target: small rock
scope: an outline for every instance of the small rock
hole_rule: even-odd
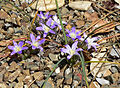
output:
[[[58,61],[58,55],[50,53],[49,56],[52,61]]]
[[[35,80],[36,79],[38,80],[36,81],[41,81],[44,77],[43,72],[35,72],[33,75]]]
[[[67,75],[71,73],[71,69],[69,68],[67,68],[65,72],[66,76]]]
[[[23,88],[23,84],[24,86],[23,82],[18,82],[15,86],[14,88]]]
[[[62,79],[58,79],[57,82],[57,88],[59,88],[59,87],[62,83],[64,79],[63,77]]]
[[[8,28],[8,33],[12,34],[13,32],[14,34],[14,29],[11,27]]]
[[[31,87],[32,88],[39,88],[36,84],[32,84]]]
[[[77,20],[75,24],[77,25],[77,28],[79,28],[85,25],[85,21],[79,20]]]
[[[63,15],[67,15],[65,14],[69,13],[69,10],[65,7],[63,7],[61,11],[62,16]]]
[[[37,66],[34,62],[30,62],[26,64],[26,68],[32,70],[32,71],[39,70],[39,66]]]
[[[32,82],[33,78],[31,75],[30,76],[26,76],[23,81],[24,81],[24,83],[28,84]]]
[[[38,2],[36,1],[31,6],[34,10],[35,8],[40,11],[49,11],[49,10],[53,10],[56,9],[56,3],[55,3],[55,0],[45,0],[45,3],[44,2],[43,0],[39,0]],[[62,7],[64,5],[65,2],[64,2],[64,0],[57,0],[58,1],[58,7]],[[36,4],[37,4],[37,8],[36,8]],[[45,4],[46,4],[46,5]]]
[[[23,74],[26,75],[30,75],[30,72],[28,68],[27,70],[23,70]]]
[[[4,82],[0,83],[0,88],[9,88],[6,83],[2,83]]]
[[[53,86],[47,81],[44,88],[53,88],[55,87],[51,87]],[[40,81],[36,81],[36,82],[39,87],[41,87],[44,81],[44,80]]]
[[[7,71],[8,72],[4,73],[4,81],[8,81],[8,78],[11,73]]]
[[[64,85],[64,88],[71,88],[70,85]]]
[[[17,63],[13,61],[10,65],[8,69],[7,70],[11,72],[17,70],[15,69],[20,68],[18,64],[17,66]]]
[[[0,74],[0,83],[3,82],[3,74]]]
[[[109,81],[104,79],[105,78],[96,78],[97,81],[102,85],[107,85],[105,84],[110,85],[110,82]]]
[[[16,71],[9,75],[8,80],[11,82],[13,82],[17,77],[20,73],[21,71],[22,70],[18,69]]]
[[[73,85],[76,86],[77,86],[79,82],[75,80],[73,80]]]
[[[54,11],[50,11],[50,15],[55,15],[57,13]]]
[[[66,79],[65,80],[66,85],[67,84],[71,84],[72,82],[72,78],[68,78]]]
[[[15,82],[13,82],[9,84],[9,88],[14,88],[17,83]]]
[[[112,73],[118,73],[118,67],[116,66],[112,66],[111,69]]]
[[[23,82],[23,81],[25,77],[25,75],[20,75],[22,76],[17,77],[18,82]]]
[[[73,1],[75,2],[71,2],[69,3],[69,7],[74,8],[72,9],[84,10],[88,10],[92,3],[93,2],[87,1]]]
[[[1,11],[0,9],[0,19],[7,19],[11,17],[4,11]]]
[[[55,71],[57,74],[60,73],[60,67],[58,67]]]

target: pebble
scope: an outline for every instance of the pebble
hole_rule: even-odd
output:
[[[69,11],[66,7],[62,7],[61,14],[63,15],[67,15],[65,14],[69,13]]]
[[[31,6],[32,7],[30,8],[35,9],[35,7],[38,11],[48,11],[56,9],[56,5],[55,0],[46,0],[44,4],[44,1],[42,0],[37,1],[39,2],[35,1]],[[65,3],[65,0],[57,0],[59,4],[58,3],[58,7],[62,7]],[[36,8],[36,4],[37,4],[37,8]],[[46,3],[46,8],[45,6]]]
[[[18,69],[17,70],[9,75],[8,79],[11,83],[12,82],[17,78],[21,71],[22,70]]]
[[[47,81],[45,87],[43,88],[53,88],[51,84]],[[40,81],[36,81],[37,85],[40,87],[41,87],[44,81],[44,80]]]
[[[90,7],[92,3],[93,2],[87,1],[73,1],[75,2],[71,2],[69,3],[69,7],[74,8],[72,9],[84,10],[88,10]]]
[[[118,73],[118,69],[117,66],[112,66],[111,69],[112,73]]]
[[[11,27],[9,27],[7,32],[10,34],[14,33],[14,29]]]
[[[60,55],[50,53],[49,56],[52,61],[58,61],[58,56]]]
[[[36,84],[32,84],[31,87],[32,88],[39,88]]]
[[[36,81],[41,81],[44,77],[43,72],[35,72],[33,75],[35,80],[36,79],[38,80]]]

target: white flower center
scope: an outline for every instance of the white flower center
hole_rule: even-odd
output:
[[[88,45],[92,45],[92,40],[91,42],[88,38],[87,42],[88,40]]]
[[[48,33],[50,30],[51,29],[46,26],[45,29],[45,33]]]
[[[17,52],[21,51],[23,49],[19,46],[15,46],[14,50]]]
[[[32,45],[36,47],[38,47],[39,43],[38,45],[38,42],[34,42]]]
[[[75,54],[75,50],[70,50],[70,55],[71,55]]]
[[[72,38],[76,38],[76,34],[74,33],[70,33],[70,35]]]

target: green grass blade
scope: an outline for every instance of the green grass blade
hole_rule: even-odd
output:
[[[59,18],[60,22],[63,32],[65,40],[65,44],[67,44],[67,38],[65,33],[65,29],[64,29],[61,17],[59,9],[57,0],[55,0],[57,9],[57,11]]]
[[[42,85],[42,87],[40,88],[45,88],[45,85],[49,78],[52,74],[60,62],[64,60],[66,58],[62,58],[61,60],[57,62],[57,63],[54,67],[52,71],[51,71],[46,79]]]
[[[89,88],[89,84],[88,83],[86,74],[85,70],[84,61],[84,57],[82,51],[79,56],[80,56],[81,61],[83,70],[83,75],[84,73],[85,80],[87,87],[88,88]]]

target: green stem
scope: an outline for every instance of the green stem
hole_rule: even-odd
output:
[[[63,26],[61,17],[59,9],[57,0],[55,0],[57,9],[57,11],[59,18],[60,22],[63,32],[65,40],[65,44],[67,44],[67,38],[65,32],[65,30]]]
[[[45,88],[45,85],[49,78],[52,74],[60,62],[64,60],[64,58],[61,59],[61,60],[57,62],[57,63],[54,67],[52,71],[51,71],[46,79],[42,85],[42,87],[40,88]]]
[[[80,54],[82,55],[79,55],[81,60],[83,71],[85,79],[85,80],[87,87],[88,88],[89,88],[89,84],[88,83],[86,74],[85,70],[84,61],[84,57],[82,51]]]

